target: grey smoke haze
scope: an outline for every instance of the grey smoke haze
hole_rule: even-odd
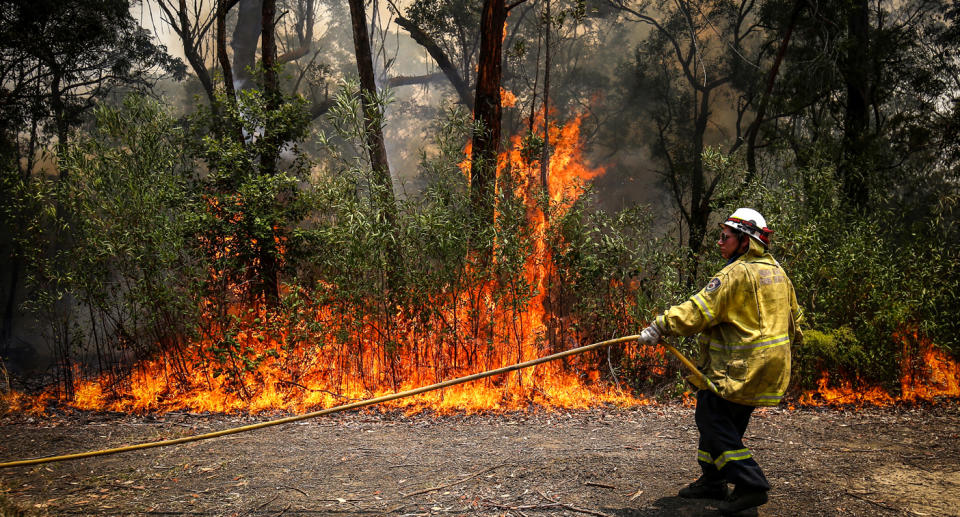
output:
[[[456,99],[453,89],[445,79],[439,79],[428,83],[396,87],[391,92],[394,101],[385,112],[385,137],[394,189],[398,197],[408,196],[417,184],[419,151],[430,144],[433,126],[443,104]],[[584,131],[590,166],[603,166],[608,172],[594,182],[604,207],[618,208],[638,202],[660,204],[666,200],[656,186],[658,182],[644,142],[637,141],[627,146],[607,147],[588,131]],[[581,69],[615,80],[617,66],[631,57],[631,49],[650,32],[647,26],[634,23],[611,25],[600,30],[586,26],[596,22],[587,17],[585,25],[559,44],[569,47],[583,46],[569,37],[575,36],[598,46],[597,51],[569,52],[569,60],[565,62],[562,55],[555,56],[552,71],[555,81],[565,73],[575,74]],[[440,72],[433,59],[402,29],[393,22],[385,1],[375,0],[368,12],[378,87],[383,87],[391,77],[424,75]],[[337,82],[356,75],[352,41],[349,30],[349,12],[345,2],[318,0],[315,22],[315,50],[320,50],[316,61],[330,65],[329,86],[335,89]],[[260,0],[241,0],[228,16],[229,45],[233,63],[233,78],[237,90],[252,87],[248,70],[259,54]],[[524,131],[529,112],[528,94],[523,92],[534,85],[529,79],[511,81],[508,74],[506,87],[522,98],[518,106],[504,110],[504,133]],[[145,6],[138,9],[140,18],[175,55],[182,55],[182,44],[174,33],[150,23]],[[552,120],[564,121],[583,111],[591,111],[592,97],[598,92],[587,92],[578,102],[556,107]],[[517,9],[507,21],[508,38],[516,32],[516,23],[530,23],[536,11]],[[193,102],[193,97],[172,90],[168,96]],[[528,53],[534,55],[537,41],[527,41]],[[510,74],[510,57],[506,55],[505,73]],[[601,119],[586,121],[585,126],[604,123]],[[210,51],[208,67],[215,67],[214,55]],[[563,84],[552,85],[554,93],[562,91]],[[291,10],[281,10],[290,24]],[[413,2],[398,2],[402,9]],[[604,39],[609,42],[610,48],[604,48]]]

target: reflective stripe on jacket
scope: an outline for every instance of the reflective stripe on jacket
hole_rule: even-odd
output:
[[[671,307],[656,319],[657,326],[667,334],[687,336],[700,332],[700,356],[698,366],[715,387],[719,395],[729,401],[752,406],[776,406],[783,397],[789,383],[791,362],[790,345],[802,342],[800,325],[802,314],[791,282],[775,259],[751,238],[749,251],[719,271],[706,287],[681,304]]]

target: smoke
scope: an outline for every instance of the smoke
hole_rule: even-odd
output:
[[[622,135],[634,130],[611,122],[610,112],[624,111],[616,106],[618,82],[631,71],[621,68],[630,63],[636,45],[651,34],[649,24],[615,21],[608,4],[593,6],[582,24],[575,28],[568,22],[554,36],[555,50],[552,71],[552,120],[563,122],[584,111],[589,114],[584,124],[597,129],[586,133],[588,155],[609,171],[596,184],[607,207],[616,208],[640,202],[662,205],[666,200],[657,185],[656,165],[649,159],[648,142],[637,138],[612,144],[605,138],[611,131]],[[386,106],[384,136],[394,191],[398,199],[410,195],[417,185],[419,151],[430,145],[432,129],[442,106],[455,98],[454,90],[444,77],[435,77],[429,81],[391,88],[392,102]],[[522,4],[508,17],[505,53],[505,87],[521,98],[516,107],[504,110],[504,136],[524,132],[531,105],[530,92],[535,85],[537,37],[533,28],[537,21],[537,6]],[[392,78],[422,76],[440,72],[434,61],[408,34],[393,23],[385,0],[374,0],[368,11],[377,87],[382,93]],[[325,78],[331,86],[356,74],[349,31],[333,31],[332,27],[349,27],[349,15],[343,0],[317,0],[313,51],[319,51],[314,63],[327,65],[330,71]],[[258,59],[262,0],[240,0],[228,14],[229,43],[233,61],[232,76],[237,93],[255,87],[251,72]],[[183,43],[168,27],[154,22],[157,7],[151,2],[140,2],[135,15],[175,55],[183,56]],[[288,30],[297,15],[293,2],[279,2],[278,14]],[[170,97],[186,104],[184,111],[193,111],[194,94],[181,88],[170,91]],[[194,8],[202,19],[209,15],[210,5],[198,2]],[[244,135],[249,139],[261,136],[264,128],[244,128]],[[211,51],[207,57],[209,69],[218,67]],[[412,0],[397,2],[402,11],[414,4]],[[518,57],[517,48],[524,47],[526,54]],[[278,41],[282,46],[284,36],[278,32]],[[607,106],[595,105],[599,97]],[[287,156],[291,146],[285,146]]]
[[[553,35],[554,42],[551,93],[552,120],[561,123],[586,111],[584,135],[587,157],[608,171],[594,183],[600,205],[609,210],[641,203],[663,208],[662,213],[671,212],[670,201],[661,184],[660,167],[650,156],[651,142],[638,128],[644,121],[638,106],[646,102],[647,93],[634,91],[629,96],[622,91],[632,74],[634,49],[651,34],[650,25],[616,19],[608,4],[593,6],[579,26],[566,21]],[[443,76],[419,83],[393,87],[388,91],[392,100],[383,111],[385,145],[396,199],[414,195],[419,185],[418,162],[421,150],[431,146],[432,130],[444,104],[457,99],[452,87]],[[525,133],[531,106],[543,100],[531,98],[534,86],[542,90],[543,84],[537,82],[537,33],[537,6],[522,4],[508,17],[504,59],[505,87],[520,98],[516,106],[504,110],[504,136]],[[383,93],[393,78],[423,76],[440,72],[435,62],[405,31],[394,24],[385,0],[373,0],[368,12],[377,87]],[[357,74],[350,31],[348,11],[343,0],[317,0],[313,49],[318,52],[315,62],[330,67],[325,79],[330,87]],[[256,86],[251,72],[258,59],[262,0],[240,0],[228,15],[233,79],[237,93]],[[709,143],[720,144],[728,140],[731,121],[735,119],[734,109],[718,106],[711,111],[715,129],[706,136]],[[152,3],[141,3],[139,17],[174,54],[182,53],[182,42],[172,33],[150,22]],[[282,21],[288,30],[297,15],[295,9],[281,1]],[[261,137],[263,128],[243,128],[246,139]],[[173,92],[186,103],[194,102],[192,94]],[[403,11],[414,3],[410,0],[397,3]],[[292,159],[291,146],[286,145],[283,158]],[[208,67],[217,68],[212,55]],[[278,32],[279,43],[285,37]]]

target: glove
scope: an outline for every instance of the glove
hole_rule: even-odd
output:
[[[652,324],[643,329],[638,339],[638,343],[650,346],[655,346],[658,342],[661,334],[659,328],[654,324]]]

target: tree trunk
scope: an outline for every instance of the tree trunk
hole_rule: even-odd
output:
[[[852,0],[847,14],[848,36],[847,53],[843,68],[843,74],[847,93],[840,161],[838,170],[845,199],[854,209],[861,210],[865,208],[869,197],[868,186],[864,172],[869,167],[862,160],[866,151],[869,122],[869,101],[868,96],[870,79],[869,74],[869,8],[867,0]]]
[[[700,92],[700,104],[697,110],[695,121],[695,129],[693,147],[693,161],[691,169],[690,188],[690,201],[689,238],[688,245],[694,256],[698,255],[702,249],[703,241],[709,216],[711,212],[709,204],[710,199],[705,194],[705,181],[702,156],[704,145],[704,137],[709,120],[710,93],[712,89],[705,89]]]
[[[52,64],[50,67],[53,72],[53,78],[51,82],[51,91],[50,95],[54,121],[56,129],[57,140],[57,148],[61,150],[66,148],[69,125],[66,119],[66,109],[63,100],[63,94],[61,90],[61,84],[62,76],[59,66]],[[58,178],[62,180],[66,179],[68,174],[63,168],[58,167]]]
[[[229,0],[219,0],[217,3],[216,28],[217,52],[218,60],[223,73],[226,94],[229,102],[235,102],[235,93],[232,68],[226,48],[226,15],[228,8],[227,4]]]
[[[796,0],[787,25],[782,41],[770,70],[764,92],[754,120],[747,130],[747,141],[746,158],[748,174],[751,178],[756,175],[756,140],[760,125],[763,121],[768,103],[780,68],[801,10],[807,0]]]
[[[474,120],[479,123],[481,129],[473,138],[471,162],[471,204],[475,214],[477,225],[493,224],[493,214],[496,179],[496,163],[500,145],[501,129],[501,100],[500,89],[502,74],[502,38],[507,12],[504,0],[484,0],[481,22],[481,37],[476,91]]]
[[[357,64],[361,88],[361,102],[366,130],[366,141],[373,171],[373,180],[375,184],[371,186],[375,201],[384,214],[390,228],[396,228],[396,206],[382,128],[383,115],[376,101],[377,95],[376,81],[369,36],[366,21],[366,12],[363,0],[349,0]],[[386,259],[386,276],[387,289],[391,296],[399,290],[400,252],[391,244],[384,252]]]
[[[257,40],[261,33],[262,11],[261,0],[240,0],[238,6],[237,21],[232,38],[231,45],[233,49],[234,61],[232,69],[234,85],[238,90],[244,90],[252,87],[252,81],[251,70],[255,63]]]
[[[276,0],[264,0],[262,4],[261,17],[261,48],[264,78],[264,94],[268,109],[273,110],[279,107],[279,92],[278,73],[276,69],[277,59],[277,49],[275,33]]]
[[[546,22],[545,45],[544,82],[544,96],[543,100],[544,110],[544,141],[541,159],[541,183],[546,192],[549,194],[548,181],[548,175],[550,155],[549,120],[549,100],[551,53],[550,45],[552,24],[551,13],[551,0],[546,0]]]
[[[274,112],[281,108],[281,96],[277,66],[277,52],[275,20],[276,16],[276,0],[263,0],[262,4],[261,39],[261,51],[264,79],[264,89],[263,94],[267,111]],[[261,156],[261,173],[269,175],[275,174],[280,149],[283,144],[279,139],[277,128],[268,125],[262,129],[265,142],[265,150]]]
[[[437,73],[414,75],[404,75],[394,76],[389,78],[387,84],[388,87],[393,88],[410,85],[424,85],[437,82],[440,82],[448,78],[446,76],[443,72],[437,72]],[[472,98],[470,100],[472,104]]]
[[[219,0],[217,4],[216,25],[217,55],[222,70],[227,104],[231,106],[235,106],[237,102],[233,79],[233,72],[231,63],[227,53],[226,42],[226,14],[229,8],[230,0]],[[238,142],[243,142],[242,127],[231,127],[226,129],[230,131],[234,139]]]
[[[276,43],[275,36],[276,0],[263,0],[261,13],[262,19],[261,50],[264,73],[264,95],[267,110],[271,112],[278,110],[280,106],[280,95],[276,62]],[[275,240],[271,238],[258,243],[261,266],[260,279],[262,292],[268,305],[275,305],[279,298],[279,267]],[[277,137],[277,128],[267,125],[263,128],[264,148],[261,157],[261,174],[272,175],[276,173],[277,161],[281,144]]]
[[[9,351],[12,344],[13,328],[17,305],[17,294],[23,261],[18,250],[19,246],[14,244],[13,249],[9,255],[10,259],[9,281],[7,294],[4,309],[2,328],[0,328],[0,353],[6,355]]]
[[[279,109],[281,98],[276,60],[277,50],[275,34],[276,0],[264,0],[262,4],[261,39],[261,49],[264,79],[264,94],[265,106],[269,113]],[[277,128],[267,126],[263,128],[263,137],[265,141],[265,150],[261,156],[261,170],[262,174],[273,175],[276,171],[276,164],[282,142],[277,141]]]
[[[349,0],[358,70],[360,79],[362,107],[366,129],[366,139],[375,181],[380,191],[380,200],[385,207],[394,205],[394,199],[389,167],[382,130],[382,114],[376,102],[377,92],[372,55],[366,21],[366,14],[363,0]]]

